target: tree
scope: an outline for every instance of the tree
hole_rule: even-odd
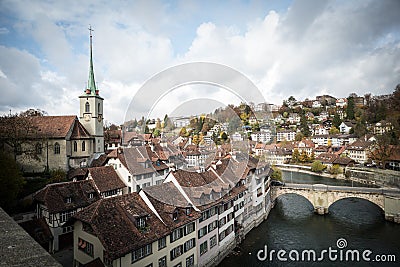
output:
[[[334,127],[335,126],[336,128],[340,128],[339,127],[342,122],[338,114],[336,112],[335,115],[334,115],[332,123]]]
[[[159,137],[161,134],[160,129],[156,128],[155,130],[154,128],[153,135],[155,137]]]
[[[196,134],[194,134],[192,138],[192,142],[193,144],[198,145],[200,142],[199,136]]]
[[[337,175],[343,173],[343,169],[337,164],[335,164],[329,169],[329,173],[333,175]]]
[[[299,161],[303,163],[304,163],[310,160],[309,159],[309,158],[305,150],[302,150],[301,154],[300,152]]]
[[[282,171],[278,168],[276,166],[272,166],[273,173],[272,171],[271,178],[272,180],[283,181],[282,176]]]
[[[228,138],[227,134],[225,132],[221,132],[220,137],[222,141],[223,139],[224,143]]]
[[[260,131],[260,127],[258,122],[252,125],[252,132],[256,132]]]
[[[154,126],[158,129],[161,129],[161,121],[158,117],[156,121],[156,126]]]
[[[311,166],[311,171],[318,173],[321,173],[326,167],[325,165],[320,162],[322,161],[317,160],[313,162]]]
[[[329,134],[334,135],[335,134],[339,134],[340,133],[339,129],[334,126],[333,125],[329,131]]]
[[[365,135],[367,133],[367,129],[366,125],[361,122],[362,121],[357,121],[357,122],[354,128],[354,133],[357,137],[361,137]]]
[[[19,168],[15,160],[9,155],[1,151],[0,154],[0,181],[1,185],[0,190],[0,206],[6,210],[6,211],[10,212],[15,203],[18,194],[24,185],[24,181],[20,172],[19,173]]]
[[[311,134],[310,130],[308,126],[307,120],[304,114],[301,115],[300,123],[300,127],[301,131],[304,136],[309,137]]]
[[[53,183],[63,182],[67,181],[67,176],[65,171],[61,169],[57,169],[50,171],[50,181],[48,182]]]
[[[228,122],[228,133],[231,133],[229,134],[236,132],[241,125],[241,121],[239,117],[237,116],[233,116]]]
[[[303,133],[299,132],[297,132],[295,136],[295,141],[301,141],[304,137]]]
[[[182,127],[179,133],[179,136],[184,137],[188,136],[187,135],[187,132],[186,127]]]
[[[347,98],[347,102],[346,115],[348,120],[353,120],[355,118],[354,115],[354,110],[355,106],[354,99],[353,97],[349,97]]]
[[[315,159],[315,154],[313,150],[310,156],[310,160],[309,158],[310,162],[313,162]]]
[[[385,170],[386,167],[386,163],[390,156],[392,155],[394,147],[391,144],[391,134],[389,133],[384,133],[386,134],[376,136],[376,140],[373,151],[371,152],[370,157],[374,160],[378,162]]]
[[[37,156],[35,148],[30,145],[33,137],[38,140],[46,137],[44,137],[39,135],[38,129],[32,122],[32,116],[23,116],[15,114],[16,115],[4,116],[0,117],[0,145],[3,149],[7,149],[13,155],[15,162],[18,156],[23,154],[26,156],[35,158]]]
[[[300,153],[299,152],[297,148],[293,150],[292,155],[292,162],[296,163],[299,162]]]
[[[20,113],[20,116],[25,117],[42,116],[48,115],[49,114],[45,111],[38,109],[29,109]]]

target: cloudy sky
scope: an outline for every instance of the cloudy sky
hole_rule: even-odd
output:
[[[31,108],[38,108],[46,111],[51,115],[79,114],[78,96],[85,90],[88,76],[89,50],[89,23],[94,29],[93,44],[95,75],[101,96],[105,98],[105,120],[118,124],[123,121],[128,106],[135,94],[146,81],[161,71],[179,64],[198,61],[213,62],[231,67],[247,76],[258,87],[267,102],[279,104],[293,94],[297,99],[313,98],[317,95],[328,94],[339,97],[346,97],[352,92],[362,95],[369,92],[375,95],[391,93],[400,80],[400,0],[367,1],[288,1],[186,1],[38,1],[0,0],[0,113],[17,112]],[[158,102],[156,117],[165,109],[169,112],[196,98],[209,98],[224,103],[238,101],[235,97],[219,88],[213,89],[187,85]]]

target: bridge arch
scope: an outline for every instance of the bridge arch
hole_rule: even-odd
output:
[[[374,204],[380,208],[383,213],[384,211],[384,199],[383,195],[369,194],[364,194],[366,193],[360,194],[355,194],[357,193],[351,194],[345,193],[347,194],[342,193],[338,193],[333,200],[329,202],[328,209],[329,210],[332,205],[337,202],[344,199],[352,199],[350,198],[362,199],[370,202]]]
[[[300,196],[306,199],[311,204],[314,209],[315,207],[313,200],[310,196],[310,195],[307,191],[299,190],[292,190],[284,188],[279,189],[281,190],[276,190],[272,191],[272,200],[273,202],[279,197],[283,195],[293,194],[296,195]]]

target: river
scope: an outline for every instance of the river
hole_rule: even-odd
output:
[[[331,206],[328,214],[323,216],[314,214],[312,205],[304,198],[297,195],[289,194],[278,197],[274,208],[270,212],[268,219],[250,232],[240,246],[240,253],[232,254],[223,260],[220,266],[336,266],[400,266],[400,225],[385,221],[382,210],[371,202],[361,199],[351,198],[338,201]],[[321,183],[335,185],[344,185],[351,186],[351,181],[339,180],[300,173],[283,172],[285,182],[302,183]],[[379,263],[374,260],[381,259],[392,260],[395,255],[396,263]],[[311,250],[315,251],[317,261],[312,260],[312,253],[309,260],[307,252]],[[279,260],[276,252],[270,257],[271,250],[283,250]],[[267,251],[267,257],[263,259],[264,251]],[[261,260],[257,258],[257,253],[262,250],[259,254]],[[358,253],[360,261],[352,260],[357,258]],[[363,186],[360,184],[352,183],[356,186]],[[302,260],[302,255],[305,251],[304,260]],[[331,247],[331,253],[329,256],[329,247]],[[320,253],[325,249],[327,253]]]

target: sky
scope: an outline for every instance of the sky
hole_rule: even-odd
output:
[[[0,0],[0,114],[16,113],[31,108],[44,110],[50,115],[79,115],[79,98],[87,85],[89,64],[89,24],[93,29],[93,47],[95,78],[101,95],[104,99],[104,117],[107,122],[119,124],[123,122],[132,99],[145,82],[164,70],[181,64],[193,62],[209,62],[221,64],[237,70],[252,81],[264,97],[261,102],[280,104],[291,95],[300,100],[313,99],[318,95],[327,94],[337,97],[347,97],[350,93],[379,95],[392,93],[400,79],[400,0],[312,1],[267,0],[263,1],[147,1],[70,1]],[[236,96],[217,86],[188,84],[163,97],[151,111],[154,117],[163,117],[163,113],[174,114],[183,107],[195,108],[196,99],[210,99],[210,105],[203,104],[205,109],[216,108],[216,102],[226,104],[239,101]],[[131,103],[137,107],[143,103]]]

